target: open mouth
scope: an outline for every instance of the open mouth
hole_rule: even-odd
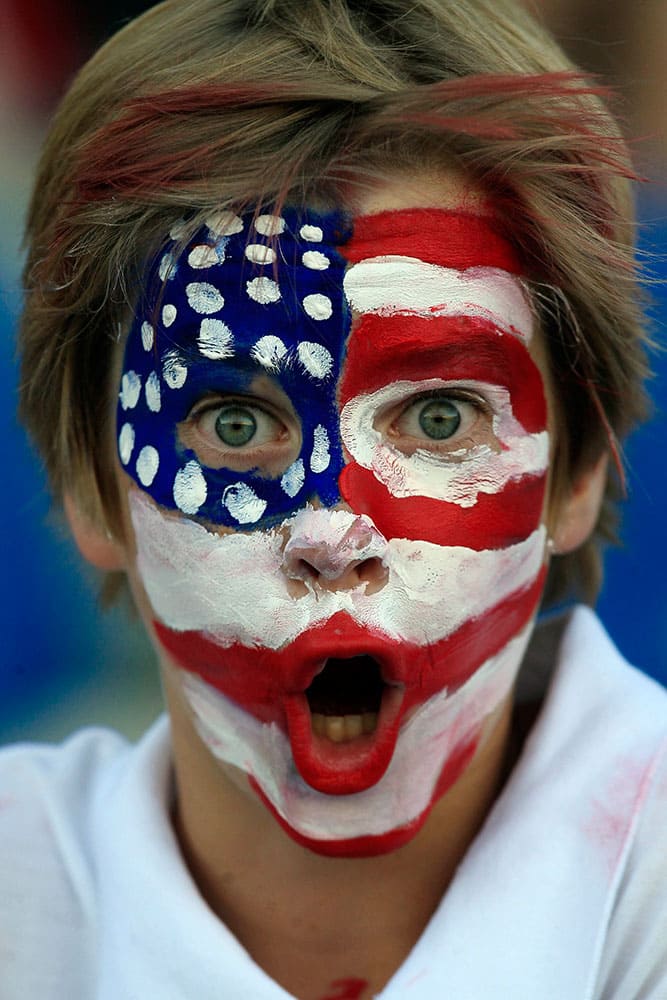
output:
[[[385,681],[380,661],[368,654],[353,654],[346,657],[325,657],[322,666],[302,693],[287,696],[284,701],[288,732],[294,760],[300,774],[310,786],[327,794],[353,794],[373,786],[384,774],[392,758],[398,734],[405,689],[403,685]]]
[[[323,670],[315,676],[305,693],[310,711],[312,731],[316,735],[337,743],[349,742],[365,735],[372,735],[376,730],[385,686],[378,663],[370,656],[361,655],[342,659],[333,657],[326,660]]]

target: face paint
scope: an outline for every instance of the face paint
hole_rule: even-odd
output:
[[[146,294],[128,338],[118,406],[119,454],[126,471],[160,506],[228,527],[251,526],[266,528],[279,522],[315,494],[327,505],[339,500],[337,481],[343,463],[339,436],[330,434],[337,421],[335,394],[350,315],[341,287],[345,262],[335,247],[348,234],[342,216],[330,215],[306,226],[293,212],[280,219],[266,214],[253,221],[226,213],[212,219],[177,258],[177,239],[171,242],[149,270]],[[269,479],[259,466],[244,470],[206,465],[192,445],[183,426],[196,404],[203,408],[207,399],[238,398],[242,412],[258,380],[271,380],[293,404],[295,421],[300,427],[301,446],[278,476]],[[280,253],[278,278],[272,269]],[[269,423],[270,409],[262,418]]]
[[[119,455],[139,489],[129,492],[139,572],[154,612],[157,639],[175,664],[202,738],[219,758],[244,770],[257,793],[293,838],[324,854],[371,854],[393,849],[413,837],[440,796],[456,781],[475,752],[485,720],[511,691],[543,585],[545,533],[541,520],[548,457],[547,416],[541,376],[528,351],[533,320],[512,250],[486,219],[432,210],[409,210],[357,218],[353,233],[341,217],[292,213],[253,220],[227,216],[197,234],[179,257],[170,246],[153,265],[147,298],[130,331],[119,398]],[[216,431],[242,443],[209,454],[191,428],[212,406]],[[270,421],[280,418],[288,429],[281,436]],[[247,445],[257,434],[266,447]],[[221,535],[215,525],[240,529]]]

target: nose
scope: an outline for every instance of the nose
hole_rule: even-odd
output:
[[[384,586],[388,577],[386,559],[388,544],[386,540],[365,515],[358,515],[342,509],[309,509],[300,511],[294,518],[283,554],[283,571],[290,579],[306,581],[328,591],[350,590],[365,582],[367,595],[376,592]]]

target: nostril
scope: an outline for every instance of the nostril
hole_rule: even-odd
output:
[[[385,580],[388,574],[388,570],[384,562],[377,557],[371,557],[361,561],[356,566],[356,572],[360,580],[364,582],[376,581],[381,579]]]
[[[384,561],[377,557],[369,557],[358,564],[355,569],[356,575],[360,583],[366,583],[365,595],[371,596],[381,590],[387,582],[389,577],[389,571],[387,566]]]
[[[319,574],[317,569],[307,560],[303,558],[299,558],[294,561],[290,567],[290,575],[297,579],[313,579],[317,578]]]

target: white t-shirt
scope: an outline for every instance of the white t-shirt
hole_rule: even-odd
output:
[[[416,946],[380,996],[388,1000],[667,1000],[667,692],[623,662],[591,611],[578,608],[565,631],[547,698],[508,782]],[[0,1000],[288,1000],[289,994],[269,979],[203,901],[181,857],[169,819],[171,778],[168,723],[162,718],[134,748],[113,732],[82,730],[61,746],[14,745],[0,753]]]

